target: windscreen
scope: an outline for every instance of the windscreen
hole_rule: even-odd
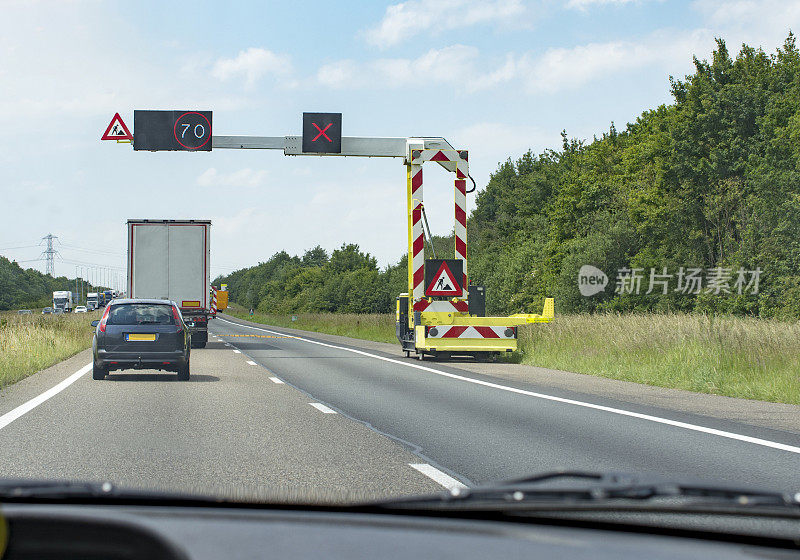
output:
[[[164,325],[170,325],[175,324],[171,306],[164,304],[134,303],[130,304],[111,305],[107,322],[108,325],[141,325],[145,324]]]
[[[622,472],[800,492],[800,54],[800,0],[342,0],[335,2],[0,1],[0,377],[0,478],[98,480],[128,487],[272,502],[340,503],[423,494],[561,471]],[[26,403],[54,387],[62,392],[31,409]]]

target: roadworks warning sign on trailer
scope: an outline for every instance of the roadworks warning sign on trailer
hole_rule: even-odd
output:
[[[463,291],[459,281],[457,279],[463,277],[463,267],[461,259],[428,259],[425,264],[426,287],[425,296],[461,296]]]

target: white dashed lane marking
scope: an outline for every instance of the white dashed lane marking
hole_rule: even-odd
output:
[[[336,412],[328,407],[320,403],[309,403],[309,404],[323,413],[328,414],[336,414]]]
[[[408,464],[413,468],[433,480],[447,489],[452,490],[458,488],[466,488],[466,486],[454,478],[426,463],[420,464]]]

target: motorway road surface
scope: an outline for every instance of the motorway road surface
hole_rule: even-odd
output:
[[[797,492],[800,488],[800,435],[791,433],[484,376],[459,369],[457,365],[400,358],[400,352],[390,354],[325,342],[310,334],[299,338],[277,328],[249,326],[227,317],[213,320],[208,348],[192,352],[192,381],[177,383],[172,373],[120,372],[95,382],[87,372],[34,408],[20,414],[20,406],[68,376],[64,373],[46,384],[34,376],[12,388],[0,403],[0,476],[10,476],[112,480],[124,485],[295,500],[356,500],[435,491],[461,483],[468,485],[557,469],[604,470],[657,473],[665,476],[696,477]]]

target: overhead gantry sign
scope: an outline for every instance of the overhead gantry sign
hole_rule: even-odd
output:
[[[466,182],[469,177],[468,151],[456,149],[442,137],[342,137],[342,113],[303,113],[303,135],[269,136],[228,136],[212,135],[212,111],[138,111],[134,112],[133,149],[139,151],[209,151],[213,149],[249,149],[282,150],[284,155],[297,156],[402,157],[406,166],[407,188],[408,292],[397,297],[397,336],[407,355],[414,351],[421,360],[425,354],[443,355],[460,354],[482,355],[516,350],[517,326],[528,323],[549,322],[553,317],[553,299],[545,299],[543,314],[521,314],[508,317],[482,317],[484,290],[468,284]],[[426,260],[422,168],[425,162],[435,162],[454,175],[454,258]],[[470,292],[475,301],[470,305]]]

